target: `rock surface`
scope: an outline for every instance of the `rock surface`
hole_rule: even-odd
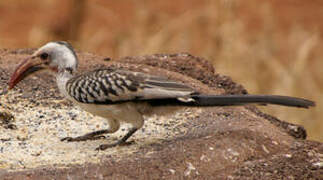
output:
[[[102,119],[91,115],[74,106],[60,96],[56,87],[55,79],[49,72],[40,72],[23,80],[17,87],[8,92],[6,88],[6,84],[17,63],[33,52],[33,49],[4,50],[0,51],[0,162],[0,179],[104,179],[108,178],[119,179],[181,179],[185,178],[194,179],[261,179],[323,179],[323,143],[304,140],[307,132],[301,127],[281,121],[274,117],[263,113],[254,106],[193,108],[183,108],[170,115],[153,115],[145,118],[145,126],[130,139],[134,142],[127,146],[116,147],[100,152],[93,150],[99,145],[108,141],[114,141],[122,136],[125,132],[127,125],[122,125],[121,130],[115,134],[109,135],[107,140],[101,140],[71,143],[60,142],[60,138],[67,136],[75,136],[107,127],[107,123]],[[96,68],[111,66],[120,67],[120,63],[126,63],[122,68],[153,73],[157,75],[161,75],[190,84],[193,88],[206,93],[227,94],[248,93],[243,87],[235,83],[228,77],[216,73],[215,69],[206,60],[192,56],[188,54],[158,55],[135,57],[127,57],[115,60],[87,53],[78,53],[80,61],[80,72]]]

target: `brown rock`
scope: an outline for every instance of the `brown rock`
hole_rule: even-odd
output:
[[[2,168],[0,172],[1,179],[133,179],[248,179],[322,179],[323,169],[320,165],[323,160],[323,143],[302,140],[306,137],[306,131],[301,127],[281,121],[274,117],[263,113],[253,106],[235,107],[188,108],[171,117],[177,121],[166,121],[167,117],[157,117],[146,123],[143,131],[133,137],[135,143],[125,147],[118,147],[109,149],[105,152],[94,153],[92,146],[99,145],[101,141],[69,144],[53,140],[54,145],[46,149],[42,146],[35,150],[30,145],[46,143],[46,136],[49,140],[53,133],[54,140],[60,128],[71,134],[69,127],[64,127],[60,121],[65,120],[64,113],[54,113],[59,110],[73,110],[70,103],[61,103],[62,98],[58,93],[54,79],[48,72],[41,72],[36,75],[37,79],[29,77],[23,81],[12,91],[2,96],[1,106],[9,108],[12,114],[19,116],[23,104],[31,113],[30,118],[38,117],[39,124],[32,125],[37,119],[29,122],[27,118],[16,118],[17,125],[19,130],[19,122],[27,121],[28,138],[18,147],[25,148],[23,152],[27,152],[22,159],[35,158],[50,160],[35,164],[23,159],[20,166],[8,165],[10,157],[1,154],[6,152],[0,152],[0,164]],[[210,93],[227,94],[248,93],[241,85],[235,83],[228,77],[218,74],[208,61],[187,54],[157,55],[134,57],[128,57],[117,60],[105,61],[106,58],[87,53],[79,53],[81,64],[81,71],[102,67],[113,66],[120,67],[120,63],[127,63],[126,69],[141,71],[150,71],[150,73],[161,74],[177,80],[182,81],[203,92]],[[0,50],[0,57],[3,62],[0,68],[0,86],[5,87],[6,83],[19,60],[31,53],[29,50]],[[60,158],[54,155],[58,152],[66,153],[66,159],[70,158],[68,153],[78,154],[78,150],[83,153],[84,157],[75,157],[69,161],[55,161]],[[69,112],[66,117],[73,117],[78,120],[75,124],[81,123],[87,118],[77,113]],[[42,138],[37,139],[37,133],[33,134],[32,128],[42,132],[43,126],[47,133],[41,134]],[[1,144],[0,149],[10,146],[7,141]],[[10,134],[10,130],[2,128],[3,133]],[[27,98],[22,94],[31,90]],[[68,124],[77,120],[66,119]],[[166,128],[166,132],[157,130],[162,127]],[[56,122],[56,126],[45,126]],[[42,119],[39,115],[32,112],[42,114]],[[16,151],[11,154],[18,156]],[[34,152],[40,152],[36,157]],[[152,71],[152,67],[159,68]],[[159,126],[154,130],[152,126]],[[92,160],[98,158],[97,162]],[[55,111],[50,111],[52,107]],[[37,90],[33,91],[36,86]]]

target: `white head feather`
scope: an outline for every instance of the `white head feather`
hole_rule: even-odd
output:
[[[60,41],[56,41],[58,42],[50,42],[46,44],[37,50],[37,51],[34,53],[39,55],[43,53],[47,53],[50,59],[49,66],[53,67],[57,67],[59,71],[60,70],[68,68],[70,68],[74,71],[77,69],[78,63],[77,57],[71,45],[66,42]]]

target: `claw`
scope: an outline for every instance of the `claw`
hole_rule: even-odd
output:
[[[61,141],[73,142],[82,141],[92,140],[105,139],[106,137],[102,135],[100,136],[89,137],[87,136],[81,136],[73,138],[74,137],[66,137],[61,139]]]
[[[73,140],[73,138],[71,137],[64,137],[66,138],[61,138],[60,141],[65,141],[69,142]]]
[[[105,150],[109,148],[111,148],[117,146],[121,146],[130,145],[134,143],[134,141],[126,142],[122,141],[118,141],[118,142],[111,144],[102,144],[94,150],[100,151],[98,150]]]
[[[107,148],[111,148],[117,146],[118,144],[119,143],[115,143],[113,144],[102,144],[94,150],[100,151],[101,150],[106,150]]]

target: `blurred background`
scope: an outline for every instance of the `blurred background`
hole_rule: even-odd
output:
[[[261,108],[265,111],[285,121],[303,125],[308,130],[308,139],[323,141],[323,113],[322,109],[323,95],[323,46],[322,42],[323,22],[323,1],[319,0],[304,1],[300,0],[270,0],[266,1],[252,0],[247,1],[241,0],[164,0],[160,1],[136,0],[107,1],[97,0],[36,0],[32,1],[16,0],[0,0],[0,48],[15,48],[38,47],[51,40],[65,40],[71,42],[76,49],[116,58],[124,56],[143,55],[157,53],[167,53],[188,52],[193,55],[203,57],[211,61],[220,73],[231,76],[235,81],[243,85],[250,93],[259,94],[275,94],[296,96],[312,99],[317,102],[317,107],[307,110],[275,106]]]

